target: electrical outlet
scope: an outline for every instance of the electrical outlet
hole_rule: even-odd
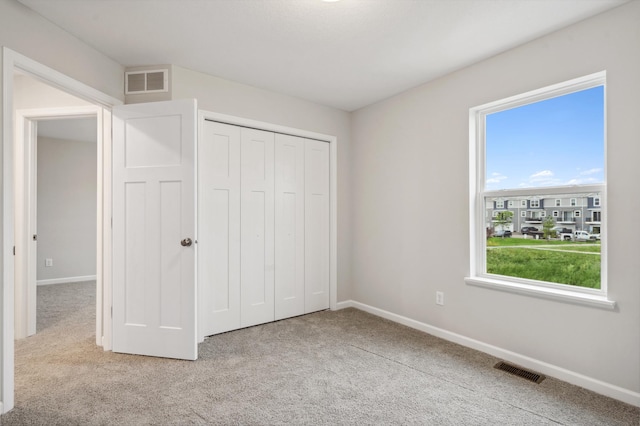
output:
[[[437,291],[436,294],[436,304],[439,305],[444,305],[444,293],[440,291]]]
[[[51,258],[46,258],[45,261],[45,267],[52,267],[53,265],[53,259]]]

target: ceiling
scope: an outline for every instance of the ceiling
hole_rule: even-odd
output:
[[[624,3],[629,0],[343,0],[336,2],[312,0],[18,0],[124,66],[172,64],[253,86],[286,94],[344,110],[352,111],[504,51]]]

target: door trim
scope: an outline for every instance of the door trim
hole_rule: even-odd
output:
[[[16,195],[25,194],[15,203],[15,235],[16,249],[14,286],[15,302],[15,340],[36,334],[36,246],[30,236],[37,233],[34,228],[35,222],[36,191],[35,193],[37,138],[37,121],[67,118],[96,118],[98,131],[97,138],[97,153],[101,152],[103,148],[102,134],[101,130],[103,126],[101,108],[97,106],[80,106],[74,107],[31,109],[16,110],[14,149],[15,163],[15,185]],[[96,264],[97,313],[96,340],[98,345],[102,346],[102,287],[101,260]],[[97,176],[97,224],[102,223],[103,212],[101,208],[102,192],[101,176],[98,171]],[[101,259],[101,233],[97,226],[98,245],[96,258]]]
[[[13,165],[14,125],[13,98],[13,79],[15,70],[19,70],[63,91],[102,107],[103,123],[110,126],[110,108],[123,102],[14,51],[3,46],[2,77],[2,159],[3,163],[2,174],[2,248],[0,257],[2,278],[0,285],[2,304],[1,311],[2,323],[0,353],[0,397],[2,404],[2,413],[11,410],[15,405],[14,386],[14,259],[13,253],[14,239],[14,169]],[[103,223],[97,225],[104,231],[100,239],[103,243],[103,257],[102,262],[104,295],[110,299],[110,245],[111,241],[110,226],[111,207],[110,190],[110,178],[111,168],[109,163],[108,167],[103,167],[100,171],[105,189],[102,203]],[[97,154],[104,161],[110,161],[110,129],[103,129],[105,152]],[[110,330],[110,324],[107,320],[103,325],[103,331]],[[103,348],[110,349],[110,339],[105,339]]]
[[[338,141],[338,137],[280,125],[223,114],[207,111],[199,110],[198,115],[198,138],[203,132],[202,125],[205,120],[218,122],[233,125],[295,136],[326,142],[330,144],[329,155],[330,168],[329,172],[330,184],[330,210],[329,214],[330,218],[330,261],[330,310],[337,310],[337,163]],[[199,341],[203,341],[205,337],[199,329],[198,333]]]

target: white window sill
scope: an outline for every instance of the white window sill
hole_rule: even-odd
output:
[[[466,284],[518,294],[554,300],[564,302],[610,310],[616,309],[616,302],[608,299],[604,296],[589,294],[554,288],[548,288],[521,283],[517,283],[484,277],[465,277]]]

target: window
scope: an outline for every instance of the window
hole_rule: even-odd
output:
[[[513,208],[514,206],[514,202],[513,200],[509,200],[508,203],[508,208]]]
[[[504,201],[496,201],[496,209],[503,209],[504,207]]]
[[[598,197],[594,197],[593,200],[593,204],[595,207],[599,207],[600,205],[600,198]]]
[[[527,201],[525,200],[521,200],[521,206],[522,208],[526,208],[527,206]]]
[[[606,199],[605,164],[605,72],[591,75],[470,109],[471,139],[471,167],[475,172],[470,181],[470,199],[472,207],[470,276],[465,280],[469,284],[495,288],[531,295],[537,295],[612,309],[616,304],[606,298],[606,266],[606,252],[600,253],[600,241],[565,241],[558,239],[551,244],[539,235],[530,234],[525,237],[542,240],[530,242],[540,247],[516,246],[505,248],[511,242],[502,240],[498,244],[486,236],[486,223],[481,212],[498,200],[521,200],[521,206],[539,210],[521,212],[522,222],[542,232],[543,222],[553,220],[558,225],[575,225],[579,230],[583,223],[574,220],[581,217],[581,210],[568,211],[554,210],[548,219],[544,207],[544,198],[559,208],[562,204],[577,207],[584,205],[579,199]],[[590,244],[590,249],[563,249],[565,244]]]

